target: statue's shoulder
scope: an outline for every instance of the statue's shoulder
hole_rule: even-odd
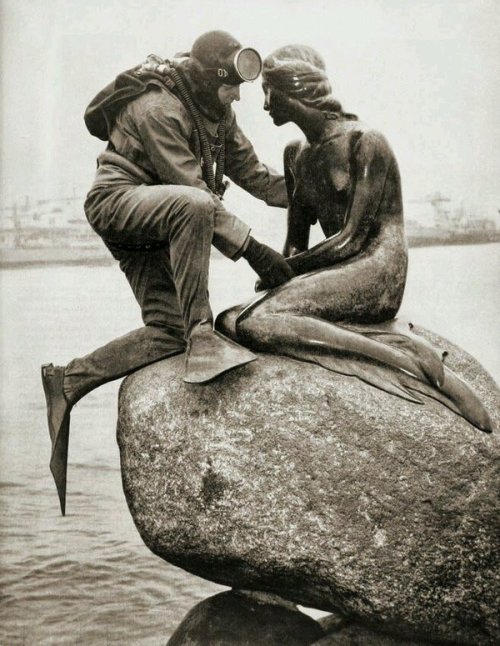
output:
[[[392,150],[387,139],[382,132],[361,121],[357,121],[355,122],[348,122],[353,124],[347,133],[352,145],[365,149],[372,149],[389,154],[392,154]]]
[[[381,133],[363,121],[355,120],[340,120],[332,122],[332,126],[325,134],[324,142],[333,145],[337,144],[343,146],[346,141],[352,144],[356,143],[362,139],[369,140],[376,140],[383,137]]]
[[[287,143],[284,150],[286,156],[294,153],[298,153],[306,143],[305,141],[300,139],[296,139],[291,141]]]
[[[343,162],[350,164],[353,159],[364,159],[374,155],[388,159],[394,158],[394,153],[386,137],[378,130],[361,121],[355,120],[344,120],[336,122],[332,125],[331,130],[325,138],[321,146],[324,159],[337,166]]]
[[[290,142],[285,146],[283,158],[285,171],[295,168],[296,160],[300,153],[306,145],[306,141],[298,139]]]

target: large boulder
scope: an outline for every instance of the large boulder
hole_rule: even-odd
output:
[[[388,394],[351,377],[345,377],[310,364],[272,355],[260,355],[258,360],[203,387],[183,384],[183,356],[157,363],[126,378],[120,393],[118,432],[124,489],[131,513],[146,546],[165,560],[200,576],[232,587],[269,591],[306,606],[343,613],[375,629],[405,637],[470,644],[498,644],[498,576],[499,536],[497,496],[499,490],[498,457],[499,431],[486,435],[433,399],[420,406]],[[500,394],[493,381],[475,360],[443,339],[423,334],[448,354],[446,363],[473,386],[499,428]]]

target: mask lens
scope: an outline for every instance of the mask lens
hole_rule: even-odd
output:
[[[235,62],[235,66],[238,73],[244,81],[255,81],[261,72],[262,66],[261,58],[257,51],[251,48],[243,48],[237,55]]]

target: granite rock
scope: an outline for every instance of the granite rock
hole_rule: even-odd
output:
[[[420,406],[381,391],[351,377],[344,377],[313,365],[273,355],[260,355],[258,360],[203,387],[183,384],[183,356],[156,363],[126,378],[120,393],[118,432],[124,489],[133,519],[146,545],[158,556],[197,575],[228,586],[272,592],[303,605],[347,615],[369,627],[398,636],[470,644],[495,644],[500,638],[498,623],[498,464],[500,395],[495,383],[474,359],[447,341],[432,334],[415,329],[448,353],[446,363],[468,382],[481,397],[497,429],[489,436],[432,399]]]

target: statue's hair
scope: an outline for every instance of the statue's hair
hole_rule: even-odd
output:
[[[262,75],[265,82],[289,96],[300,101],[305,105],[329,113],[342,114],[342,106],[332,95],[332,89],[326,73],[326,67],[323,58],[310,46],[293,44],[278,48],[264,59]]]

